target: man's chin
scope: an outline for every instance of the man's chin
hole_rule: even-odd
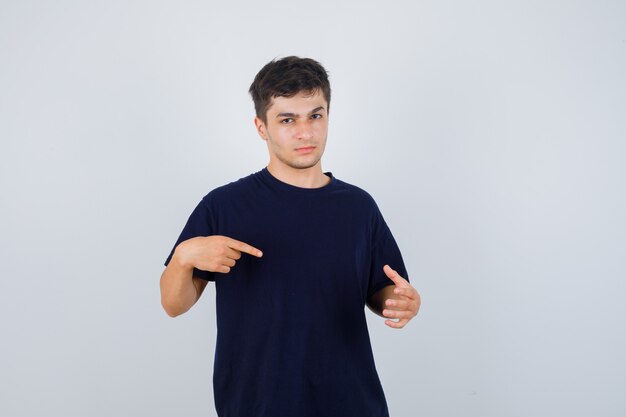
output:
[[[317,160],[309,162],[308,163],[304,161],[300,162],[300,161],[295,162],[293,165],[294,168],[303,169],[307,169],[317,166],[320,161],[320,159],[317,159]]]
[[[283,161],[283,164],[284,163],[292,168],[297,169],[307,169],[311,168],[315,166],[320,162],[321,158],[322,157],[312,160],[299,160]]]

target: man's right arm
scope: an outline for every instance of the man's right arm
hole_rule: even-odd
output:
[[[206,286],[208,281],[196,277],[192,277],[193,270],[193,266],[183,264],[180,254],[176,250],[161,277],[160,283],[161,295],[161,303],[168,316],[175,317],[184,313],[190,309],[197,301],[200,297]]]
[[[214,235],[203,237],[195,237],[181,242],[175,249],[171,259],[161,277],[160,283],[161,293],[161,304],[169,316],[175,317],[188,311],[198,300],[208,282],[192,276],[194,267],[201,270],[226,274],[235,266],[237,260],[241,258],[243,252],[259,258],[263,255],[260,250],[240,241],[224,236]]]

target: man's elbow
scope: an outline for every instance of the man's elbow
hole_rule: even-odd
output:
[[[176,305],[177,304],[167,302],[167,300],[162,299],[161,304],[167,315],[173,318],[183,314],[189,309],[185,309],[180,306]]]

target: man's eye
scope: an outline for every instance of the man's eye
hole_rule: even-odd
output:
[[[322,115],[320,114],[314,114],[310,117],[316,118],[314,119],[318,119],[322,118]],[[319,116],[320,117],[315,117],[315,116]]]
[[[287,121],[293,120],[292,118],[289,118],[281,120],[281,123],[285,124],[289,123]]]

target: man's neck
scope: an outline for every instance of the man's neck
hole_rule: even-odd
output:
[[[324,186],[330,182],[330,178],[322,172],[321,162],[312,167],[304,169],[298,169],[285,166],[279,166],[270,162],[267,167],[268,170],[272,176],[283,182],[297,187],[306,188],[319,188]]]

